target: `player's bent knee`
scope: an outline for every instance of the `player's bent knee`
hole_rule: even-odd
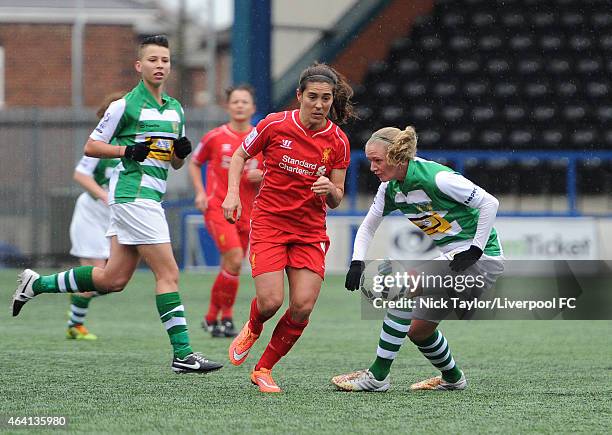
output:
[[[308,320],[311,313],[314,307],[313,305],[307,304],[303,304],[299,305],[293,305],[289,307],[291,318],[295,321],[300,322],[304,322]]]
[[[108,292],[120,292],[124,290],[128,282],[128,280],[111,280],[113,281],[109,282],[105,289]]]
[[[261,313],[267,315],[272,315],[278,311],[282,305],[284,299],[275,297],[269,297],[264,300],[258,298],[258,308]]]
[[[109,271],[103,270],[104,273],[94,277],[94,285],[97,291],[101,293],[110,293],[119,292],[123,290],[127,285],[131,277],[131,274],[126,276],[118,275],[114,273],[110,273]]]
[[[163,281],[176,285],[178,285],[179,279],[179,275],[178,273],[174,274],[175,273],[162,277]]]
[[[228,272],[234,275],[238,275],[240,272],[243,258],[242,251],[235,251],[227,254],[224,259],[223,266]]]
[[[430,328],[420,327],[415,328],[411,325],[408,331],[408,338],[412,341],[420,342],[430,337],[436,329],[430,330]]]
[[[230,273],[234,275],[236,275],[240,274],[241,267],[242,263],[242,260],[237,258],[229,258],[226,263],[225,265],[225,269]]]
[[[174,286],[178,285],[179,279],[179,272],[178,268],[172,268],[156,275],[157,282],[162,282],[168,285],[174,285]]]

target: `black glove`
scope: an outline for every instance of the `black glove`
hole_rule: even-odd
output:
[[[140,162],[144,161],[148,155],[150,151],[150,146],[152,142],[151,139],[147,139],[144,143],[137,143],[132,146],[127,146],[125,150],[124,157],[128,159]]]
[[[361,276],[365,268],[365,262],[357,260],[352,260],[350,266],[349,270],[347,273],[345,283],[345,289],[352,291],[359,289],[360,285]]]
[[[191,143],[187,137],[182,137],[174,141],[174,153],[177,158],[183,159],[189,155],[192,151],[192,147]]]
[[[457,253],[452,260],[449,265],[451,270],[458,272],[463,271],[468,268],[474,264],[479,260],[483,253],[481,249],[476,246],[472,245],[470,248],[464,251]]]

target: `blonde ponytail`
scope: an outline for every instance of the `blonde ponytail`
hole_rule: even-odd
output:
[[[413,160],[416,155],[418,137],[413,126],[408,126],[402,131],[397,129],[397,134],[393,137],[392,141],[387,150],[387,162],[392,165],[396,165]]]

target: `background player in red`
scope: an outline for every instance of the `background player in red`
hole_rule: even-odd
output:
[[[272,113],[259,123],[233,155],[230,168],[227,195],[222,205],[226,220],[237,223],[243,218],[239,187],[240,177],[247,159],[262,152],[264,161],[264,177],[252,211],[251,249],[250,260],[257,293],[251,304],[250,319],[230,345],[229,354],[231,363],[238,366],[244,362],[252,346],[262,332],[264,322],[273,316],[282,305],[284,297],[284,273],[286,269],[289,285],[289,308],[280,319],[268,345],[251,375],[251,380],[263,392],[281,392],[271,376],[271,369],[291,348],[303,332],[319,294],[325,270],[325,255],[329,246],[325,220],[327,207],[336,208],[343,198],[346,170],[350,161],[350,147],[346,135],[333,121],[343,123],[354,116],[350,99],[353,92],[342,76],[326,64],[314,64],[301,73],[297,93],[300,110]]]
[[[252,158],[246,164],[240,182],[240,196],[243,202],[243,218],[233,226],[224,219],[221,204],[227,192],[228,171],[232,155],[253,128],[251,124],[252,117],[255,112],[255,91],[250,85],[240,85],[226,89],[226,109],[230,118],[229,122],[212,130],[202,137],[190,162],[189,169],[195,192],[195,205],[204,215],[206,226],[221,254],[220,270],[211,290],[209,309],[201,325],[211,333],[213,337],[233,337],[237,335],[233,321],[233,307],[238,290],[241,265],[248,248],[252,204],[262,178],[261,158]],[[208,161],[205,190],[202,179],[201,166]]]

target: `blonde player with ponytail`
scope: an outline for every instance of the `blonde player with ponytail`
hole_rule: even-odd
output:
[[[366,143],[365,152],[370,164],[370,169],[381,181],[376,197],[356,235],[351,265],[346,277],[345,287],[351,291],[359,288],[368,246],[384,217],[396,210],[400,211],[432,240],[443,254],[439,259],[450,260],[448,274],[478,275],[486,277],[482,290],[490,288],[503,270],[503,251],[496,231],[493,227],[499,203],[492,195],[446,166],[417,157],[417,134],[413,127],[409,126],[402,130],[392,127],[386,127],[376,131]],[[369,369],[334,377],[331,382],[343,391],[387,391],[390,386],[389,375],[391,365],[407,336],[441,374],[410,386],[414,390],[463,390],[467,385],[465,375],[455,362],[446,339],[438,329],[438,323],[452,310],[429,310],[416,308],[412,312],[388,308],[382,327],[376,359]]]

